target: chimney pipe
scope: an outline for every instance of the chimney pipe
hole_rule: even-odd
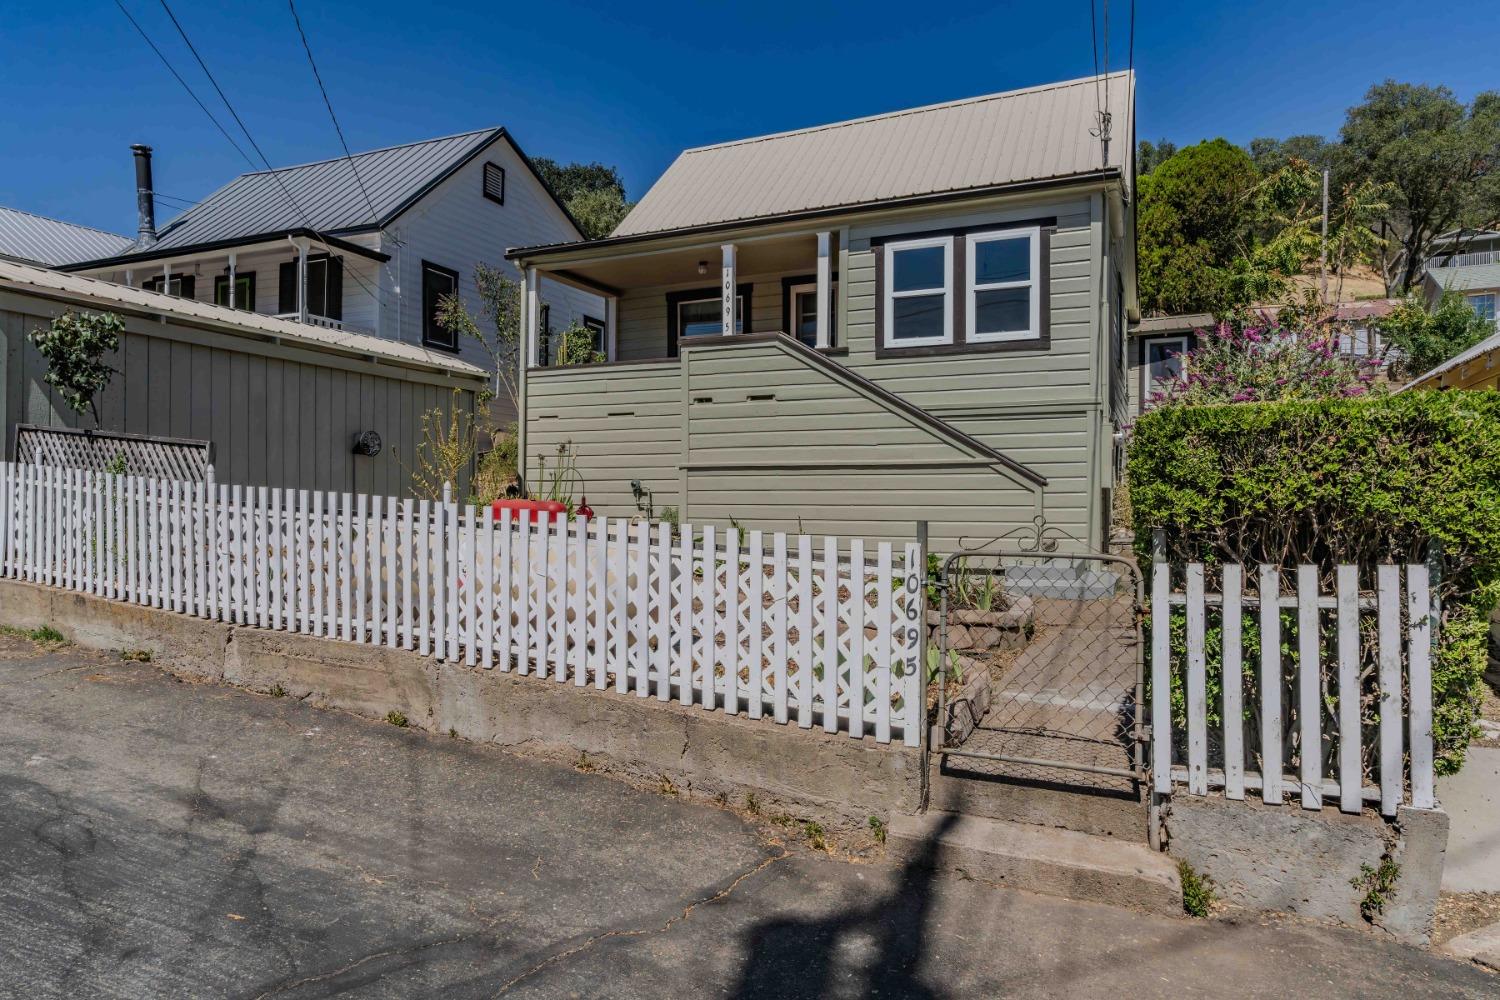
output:
[[[138,242],[143,246],[149,246],[157,240],[154,216],[154,190],[152,176],[152,149],[149,145],[135,144],[131,146],[134,155],[137,193],[138,223]]]

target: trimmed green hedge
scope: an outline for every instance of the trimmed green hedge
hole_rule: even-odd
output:
[[[1488,618],[1500,598],[1500,392],[1407,392],[1369,399],[1161,408],[1139,418],[1129,445],[1128,475],[1138,556],[1149,563],[1152,528],[1166,528],[1170,560],[1280,564],[1314,562],[1329,571],[1335,563],[1421,562],[1431,540],[1441,544],[1444,562],[1441,590],[1443,613],[1434,665],[1434,731],[1440,773],[1458,770],[1474,727],[1487,653]]]

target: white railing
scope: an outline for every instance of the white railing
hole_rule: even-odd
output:
[[[1317,566],[1298,565],[1292,593],[1284,593],[1280,567],[1259,566],[1251,589],[1243,566],[1191,563],[1177,569],[1162,561],[1154,563],[1151,601],[1152,753],[1155,792],[1166,795],[1182,785],[1192,795],[1208,795],[1213,788],[1232,800],[1256,790],[1267,804],[1282,804],[1284,793],[1299,793],[1303,809],[1322,809],[1325,799],[1336,800],[1343,812],[1358,813],[1366,801],[1378,803],[1382,813],[1391,817],[1404,802],[1421,809],[1434,806],[1431,649],[1436,608],[1426,565],[1337,566],[1333,593],[1321,592]],[[1208,696],[1211,682],[1220,697]]]
[[[745,532],[599,518],[547,523],[450,502],[185,482],[0,463],[0,575],[225,622],[410,650],[445,660],[666,700],[859,737],[917,745],[923,714],[919,653],[924,556],[916,542],[897,545],[754,531]]]
[[[304,319],[298,311],[290,313],[274,314],[273,318],[298,322],[331,329],[340,330],[345,329],[343,321],[310,313]]]
[[[1450,255],[1438,255],[1434,257],[1431,267],[1456,267],[1489,265],[1500,261],[1500,251],[1489,250],[1468,252]]]

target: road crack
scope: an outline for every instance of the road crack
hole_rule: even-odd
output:
[[[553,955],[501,985],[497,991],[496,996],[505,994],[513,987],[541,971],[573,957],[609,939],[639,937],[666,932],[677,924],[687,920],[696,909],[719,901],[734,893],[741,884],[773,865],[789,857],[791,852],[784,848],[780,853],[764,859],[739,875],[731,883],[712,895],[695,901],[686,906],[681,913],[674,916],[659,926],[609,931],[592,936],[570,949]]]

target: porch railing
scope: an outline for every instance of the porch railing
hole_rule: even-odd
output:
[[[300,313],[293,312],[289,313],[274,314],[274,318],[296,322],[304,322],[308,324],[338,330],[344,330],[345,326],[342,320],[327,317],[309,313],[304,320]]]

